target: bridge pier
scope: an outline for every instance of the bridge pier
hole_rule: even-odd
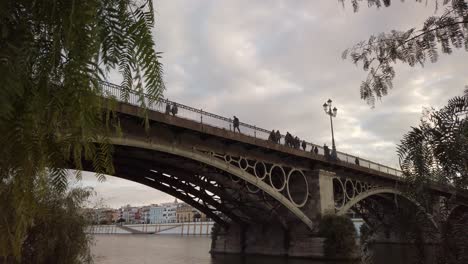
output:
[[[287,234],[283,228],[279,225],[272,225],[268,226],[262,225],[253,225],[246,227],[242,227],[235,224],[230,226],[227,230],[222,230],[217,236],[212,238],[211,254],[253,254],[262,255],[283,256],[287,256],[288,239]]]
[[[306,230],[291,232],[278,225],[263,226],[264,225],[242,228],[238,225],[233,225],[227,230],[222,231],[212,238],[211,254],[238,254],[257,255],[284,256],[308,258],[324,258],[323,245],[324,238],[313,236],[311,232]]]

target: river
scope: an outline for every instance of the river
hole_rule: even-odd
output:
[[[96,264],[125,264],[129,263],[174,264],[307,264],[333,264],[333,262],[314,261],[302,259],[275,257],[252,256],[244,257],[229,255],[219,255],[212,257],[209,253],[211,238],[208,236],[204,237],[196,236],[156,235],[95,235],[94,244],[92,248],[92,254],[94,255]],[[409,254],[394,246],[388,245],[380,245],[374,249],[375,251],[373,264],[395,264],[393,263],[409,264],[413,263]],[[346,264],[344,261],[339,263]]]

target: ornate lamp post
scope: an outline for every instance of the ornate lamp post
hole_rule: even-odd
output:
[[[336,117],[338,108],[334,107],[332,110],[332,100],[330,99],[322,105],[326,114],[329,115],[330,119],[331,128],[332,138],[332,150],[331,154],[332,158],[336,158],[337,156],[335,143],[334,136],[333,125],[332,118],[335,117]]]

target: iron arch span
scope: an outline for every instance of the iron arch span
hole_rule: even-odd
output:
[[[246,224],[274,218],[282,225],[286,226],[285,220],[275,210],[278,204],[281,205],[309,228],[312,229],[313,223],[300,208],[303,205],[288,199],[289,193],[285,195],[273,185],[269,185],[266,180],[251,174],[244,170],[223,161],[208,153],[204,153],[194,148],[190,149],[183,148],[175,144],[164,144],[141,139],[115,137],[110,140],[117,150],[114,154],[115,176],[144,184],[169,194],[193,206],[217,222],[226,225],[231,221]],[[175,163],[169,164],[164,161],[179,159]],[[129,156],[126,152],[130,149],[134,151]],[[232,177],[239,180],[233,182]]]
[[[426,217],[431,223],[433,227],[437,229],[438,226],[432,215],[426,212],[422,206],[416,201],[412,199],[407,196],[401,191],[395,188],[391,187],[383,187],[373,186],[368,189],[352,197],[347,197],[350,199],[341,206],[337,208],[337,215],[344,215],[361,202],[371,197],[383,195],[395,195],[399,197],[404,199],[409,202],[426,215]]]

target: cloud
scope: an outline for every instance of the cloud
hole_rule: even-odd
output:
[[[200,1],[165,0],[154,2],[157,13],[157,25],[154,32],[158,50],[163,52],[163,60],[167,90],[164,96],[172,100],[211,112],[226,116],[237,115],[242,121],[269,129],[278,129],[283,132],[287,131],[318,144],[330,143],[330,124],[322,109],[323,102],[330,98],[339,110],[334,122],[337,146],[340,150],[394,166],[397,165],[396,145],[406,131],[417,125],[423,108],[443,106],[449,98],[461,93],[468,82],[466,71],[467,54],[463,51],[456,51],[450,56],[442,55],[438,63],[412,68],[405,65],[397,65],[393,89],[372,109],[359,98],[359,85],[366,75],[359,67],[341,59],[341,52],[359,41],[367,39],[370,35],[394,29],[404,30],[421,24],[427,16],[433,14],[435,8],[430,4],[393,2],[391,7],[378,10],[362,6],[359,13],[354,13],[349,3],[344,9],[338,1]],[[97,185],[98,191],[114,204],[153,202],[173,199],[158,192],[129,182],[113,179]]]

